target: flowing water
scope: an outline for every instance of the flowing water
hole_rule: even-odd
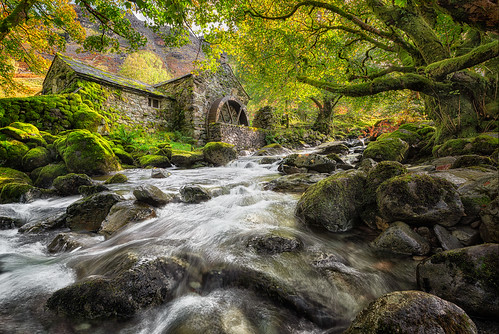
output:
[[[259,293],[258,289],[236,286],[200,291],[194,282],[191,289],[177,294],[173,300],[163,305],[139,311],[133,319],[125,321],[80,321],[56,317],[43,306],[53,292],[119,261],[120,256],[132,250],[143,258],[162,256],[189,256],[200,267],[199,271],[228,266],[262,272],[331,310],[346,322],[339,322],[337,330],[341,331],[368,302],[389,291],[414,288],[414,264],[394,258],[387,260],[373,253],[367,245],[373,236],[361,228],[351,233],[334,234],[311,230],[301,225],[293,214],[299,196],[262,190],[265,183],[279,176],[276,165],[259,165],[257,157],[243,157],[226,167],[187,170],[173,169],[170,177],[163,179],[152,179],[150,170],[125,170],[130,182],[109,187],[127,199],[134,199],[132,189],[140,184],[153,184],[165,192],[177,194],[180,187],[187,184],[202,185],[214,195],[211,200],[198,204],[170,203],[157,211],[157,217],[127,226],[109,239],[95,235],[93,245],[67,253],[49,254],[46,246],[62,230],[22,235],[15,229],[0,231],[0,333],[256,333],[333,333],[318,326],[297,312]],[[29,224],[64,212],[65,208],[80,197],[74,196],[37,201],[27,204],[0,205],[2,215],[14,216]],[[303,243],[301,251],[276,254],[262,254],[247,245],[252,238],[270,234],[293,236]]]

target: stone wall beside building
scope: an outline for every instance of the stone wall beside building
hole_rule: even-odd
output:
[[[257,128],[235,125],[224,123],[211,123],[209,126],[209,132],[207,142],[212,142],[219,141],[235,145],[238,150],[256,150],[266,145],[265,137],[266,137],[265,131]]]

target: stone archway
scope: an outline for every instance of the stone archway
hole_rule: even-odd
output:
[[[228,124],[249,126],[249,121],[247,113],[246,108],[238,99],[232,96],[225,96],[214,101],[211,106],[207,116],[207,129],[210,123],[224,123]]]

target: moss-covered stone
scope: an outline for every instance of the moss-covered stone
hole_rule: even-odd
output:
[[[459,195],[450,182],[440,178],[433,178],[427,175],[414,175],[408,174],[395,177],[386,181],[379,186],[376,193],[378,206],[383,216],[389,221],[403,221],[409,223],[426,225],[431,224],[440,224],[444,226],[451,226],[456,225],[464,214],[464,208]]]
[[[40,134],[46,142],[48,144],[53,144],[59,137],[48,132],[42,131],[40,131]]]
[[[112,176],[105,181],[104,184],[111,184],[122,183],[126,183],[128,180],[127,176],[123,174],[119,173],[117,173]]]
[[[92,132],[100,132],[99,129],[106,126],[106,121],[104,117],[95,111],[91,109],[85,105],[81,105],[80,110],[73,114],[73,127],[76,129],[84,129],[88,130]]]
[[[132,155],[123,149],[119,147],[113,146],[112,149],[114,153],[119,159],[122,164],[131,165],[135,164],[134,163],[134,160]]]
[[[23,143],[19,141],[15,140],[5,140],[0,142],[0,166],[8,167],[16,169],[22,169],[22,160],[25,154],[29,151],[29,147]]]
[[[94,184],[88,175],[84,174],[80,174],[70,173],[65,175],[57,177],[53,182],[53,187],[57,190],[58,194],[65,196],[74,195],[80,194],[78,190],[80,186],[90,186]]]
[[[23,170],[29,172],[33,171],[34,169],[48,165],[51,161],[51,155],[49,150],[43,146],[39,146],[28,151],[24,156],[22,160]]]
[[[255,156],[273,156],[278,155],[289,154],[290,150],[287,149],[277,143],[273,143],[265,146],[261,148],[254,153]]]
[[[344,334],[384,334],[395,333],[402,334],[425,333],[444,333],[467,334],[478,334],[476,326],[466,313],[460,308],[452,303],[431,294],[419,291],[397,291],[382,296],[371,303],[359,313]]]
[[[363,201],[363,196],[366,178],[365,173],[354,171],[348,171],[346,172],[341,172],[320,181],[314,185],[310,186],[302,196],[297,205],[296,212],[297,217],[304,223],[308,225],[323,227],[332,232],[339,232],[346,231],[352,228],[358,220],[361,206]]]
[[[49,188],[52,184],[55,179],[60,176],[65,175],[69,172],[68,171],[64,162],[62,162],[55,164],[50,164],[36,169],[29,175],[33,181],[35,186],[42,188]]]
[[[66,164],[68,171],[78,173],[84,173],[90,175],[100,175],[121,169],[120,163],[113,152],[110,144],[98,134],[94,134],[86,130],[76,130],[69,133],[54,143],[58,152],[62,157]]]
[[[74,231],[81,231],[96,232],[101,228],[101,224],[108,214],[113,205],[123,200],[123,198],[111,192],[101,192],[82,199],[70,205],[66,210],[67,216],[67,225]]]
[[[27,144],[30,146],[44,146],[47,144],[36,127],[28,123],[14,122],[8,126],[0,129],[0,133],[4,134],[9,137]]]
[[[499,244],[483,244],[439,253],[420,263],[417,268],[417,277],[418,287],[423,290],[455,303],[469,313],[483,317],[497,318],[499,314],[499,279]]]
[[[4,167],[0,167],[0,203],[18,202],[24,194],[33,188],[30,178],[25,174],[19,171],[9,168]]]
[[[397,162],[393,161],[382,161],[372,168],[369,171],[367,175],[365,194],[364,198],[366,203],[374,203],[376,200],[376,191],[379,186],[384,182],[396,176],[402,175],[407,173],[407,168],[401,164]]]
[[[363,159],[370,158],[376,161],[383,161],[385,160],[402,162],[406,158],[409,147],[409,144],[402,140],[398,138],[387,138],[385,139],[380,139],[369,143],[363,153]]]
[[[189,168],[190,168],[203,161],[204,161],[204,157],[202,152],[196,151],[173,150],[172,155],[171,161],[176,167]]]
[[[400,128],[399,129],[394,131],[390,133],[385,133],[378,137],[378,140],[383,140],[389,138],[398,138],[404,141],[410,145],[414,145],[418,143],[421,139],[420,135],[415,132],[406,129]]]
[[[489,166],[493,166],[496,164],[489,157],[472,154],[473,155],[466,155],[457,157],[455,162],[453,162],[450,168],[461,168],[475,166],[482,166],[480,165]]]
[[[151,167],[164,168],[170,167],[172,166],[169,160],[166,156],[158,155],[145,155],[139,158],[139,163],[142,168],[153,168]]]
[[[433,154],[438,157],[453,155],[453,156],[458,155],[477,154],[482,155],[491,155],[499,146],[499,139],[497,134],[493,133],[483,133],[476,137],[472,138],[463,138],[451,139],[445,142],[433,151]]]
[[[283,159],[278,168],[279,171],[288,174],[292,174],[304,172],[311,172],[328,173],[333,172],[336,168],[336,162],[322,155],[317,154],[313,153],[303,154],[296,154],[296,153],[288,156]]]
[[[163,155],[167,157],[171,160],[172,154],[172,149],[171,144],[167,142],[163,142],[156,145],[157,149],[158,147],[158,152],[155,154],[162,155]]]
[[[226,143],[220,142],[210,142],[205,145],[203,149],[203,155],[205,160],[210,163],[216,166],[222,166],[227,164],[231,161],[237,159],[237,152],[234,145]]]

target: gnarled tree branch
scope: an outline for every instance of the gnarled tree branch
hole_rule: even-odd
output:
[[[13,28],[24,22],[28,19],[28,12],[31,8],[37,1],[35,0],[22,0],[14,9],[9,15],[0,21],[0,42],[2,42],[5,37],[10,33]]]

